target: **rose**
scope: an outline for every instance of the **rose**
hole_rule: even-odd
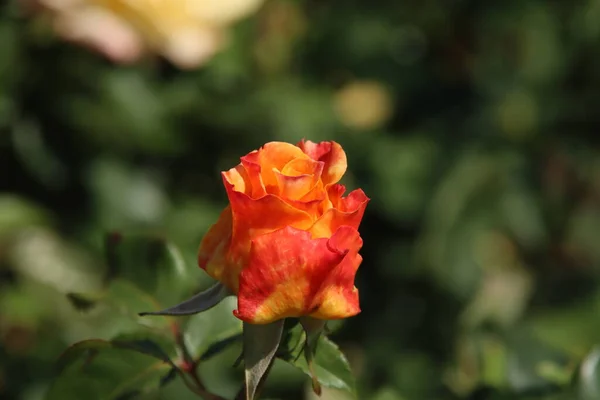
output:
[[[340,145],[334,142],[317,143],[302,141],[296,146],[287,143],[271,142],[241,158],[241,164],[221,174],[230,204],[221,214],[216,224],[211,227],[201,243],[198,258],[200,267],[238,296],[238,306],[234,313],[241,320],[256,324],[266,324],[282,318],[308,316],[320,319],[339,319],[359,314],[358,291],[354,285],[355,274],[362,260],[358,252],[363,243],[357,231],[369,199],[361,189],[354,190],[346,197],[342,197],[346,187],[337,183],[346,171],[346,155]]]

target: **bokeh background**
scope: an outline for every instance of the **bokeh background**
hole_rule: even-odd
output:
[[[363,313],[340,324],[331,336],[347,354],[357,379],[360,400],[501,399],[600,399],[599,353],[594,346],[600,343],[600,163],[597,133],[600,123],[600,0],[551,1],[397,0],[268,0],[257,12],[231,27],[229,44],[205,65],[184,71],[159,58],[147,57],[133,64],[119,65],[92,51],[59,39],[43,15],[24,12],[15,0],[0,5],[0,399],[41,400],[52,379],[56,359],[66,346],[80,339],[110,336],[118,328],[102,313],[89,315],[73,309],[65,294],[96,290],[105,267],[102,236],[108,231],[149,232],[165,236],[182,250],[192,282],[199,287],[211,284],[194,263],[198,243],[227,201],[218,172],[237,164],[239,157],[269,141],[336,140],[346,149],[350,169],[343,182],[350,188],[362,187],[371,199],[362,226],[364,262],[357,277]],[[278,365],[269,379],[268,392],[280,399],[312,399],[304,376]],[[240,381],[227,376],[231,364],[224,361],[207,369],[208,380],[216,391],[231,396]],[[195,399],[176,382],[155,398]],[[325,391],[324,400],[345,399],[343,393]]]

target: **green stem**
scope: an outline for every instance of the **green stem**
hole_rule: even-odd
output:
[[[226,400],[226,399],[218,395],[212,393],[207,390],[202,382],[200,378],[194,369],[188,373],[195,385],[195,389],[194,392],[204,399],[207,400]]]
[[[183,335],[180,329],[179,324],[175,322],[170,326],[177,345],[181,352],[184,366],[185,366],[181,372],[182,379],[188,388],[194,393],[206,400],[228,400],[218,395],[214,394],[207,390],[198,373],[199,360],[194,360],[185,343]],[[191,382],[185,377],[187,376],[191,377]]]

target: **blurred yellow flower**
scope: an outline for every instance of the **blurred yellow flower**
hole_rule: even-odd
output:
[[[130,62],[136,60],[146,49],[163,55],[181,68],[193,68],[203,63],[215,54],[223,45],[227,26],[253,12],[260,6],[263,0],[36,0],[53,14],[57,31],[67,39],[86,44],[103,53],[113,60],[119,62]]]
[[[376,81],[355,81],[349,83],[340,89],[335,95],[333,100],[334,108],[339,119],[343,124],[351,128],[361,130],[377,129],[386,123],[391,117],[393,113],[394,103],[390,92],[386,86]]]

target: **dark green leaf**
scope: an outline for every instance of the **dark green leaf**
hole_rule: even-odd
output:
[[[61,357],[59,361],[60,374],[54,382],[47,395],[47,400],[93,399],[108,400],[129,398],[134,394],[155,390],[163,384],[166,377],[170,375],[175,366],[159,345],[149,340],[127,340],[123,338],[114,341],[94,340],[89,340],[77,343],[69,348]]]
[[[259,387],[264,376],[270,367],[280,343],[284,324],[283,319],[266,325],[257,325],[244,323],[243,340],[244,344],[243,349],[245,369],[245,380],[246,400],[255,400]]]
[[[160,387],[164,386],[168,384],[176,378],[178,374],[178,372],[177,368],[172,368],[169,372],[160,379]]]
[[[213,343],[201,354],[200,359],[202,361],[206,361],[225,350],[231,345],[241,340],[242,340],[242,334],[235,334],[233,335],[221,340],[219,340]]]
[[[77,360],[83,358],[84,356],[88,358],[94,356],[101,350],[111,348],[112,344],[108,341],[97,339],[90,339],[72,345],[62,353],[58,361],[57,366],[59,372],[61,372]]]
[[[136,340],[132,341],[120,340],[113,340],[112,343],[114,347],[133,350],[147,355],[152,356],[165,362],[170,364],[170,357],[154,342],[150,340]]]
[[[97,303],[97,299],[93,299],[88,296],[82,294],[72,293],[68,293],[67,298],[70,302],[77,310],[82,311],[88,311],[94,308]]]
[[[153,315],[176,316],[181,316],[197,314],[206,311],[215,306],[225,298],[232,295],[232,294],[225,286],[218,282],[217,284],[185,301],[169,308],[160,311],[144,312],[140,313],[139,316]]]
[[[110,341],[98,339],[85,340],[71,345],[68,349],[63,352],[58,361],[58,370],[62,371],[79,359],[84,358],[89,355],[95,355],[102,351],[109,349],[120,349],[133,351],[153,357],[166,363],[171,364],[172,362],[170,357],[161,345],[166,348],[170,347],[170,352],[174,352],[174,349],[165,338],[155,336],[150,338],[149,334],[135,334],[121,335]],[[160,346],[157,342],[161,342]]]

